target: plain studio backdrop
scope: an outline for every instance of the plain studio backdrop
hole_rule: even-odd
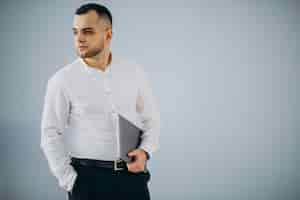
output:
[[[150,78],[154,92],[158,99],[161,113],[161,128],[160,147],[149,163],[151,174],[149,188],[153,200],[179,199],[196,200],[200,199],[221,200],[295,200],[300,198],[299,125],[299,60],[300,3],[295,1],[199,1],[153,0],[149,1],[133,0],[129,1],[103,1],[110,8],[114,18],[112,50],[115,55],[123,56],[143,65]],[[40,124],[47,79],[56,71],[76,58],[73,42],[72,26],[75,9],[84,1],[12,1],[1,1],[0,15],[1,29],[1,66],[0,81],[1,95],[0,130],[1,134],[0,157],[0,199],[17,200],[66,199],[66,193],[58,187],[58,182],[50,172],[47,162],[40,148]]]

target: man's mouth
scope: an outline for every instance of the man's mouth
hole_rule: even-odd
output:
[[[79,49],[82,50],[86,49],[88,47],[86,46],[79,46]]]

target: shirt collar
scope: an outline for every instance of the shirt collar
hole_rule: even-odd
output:
[[[110,53],[109,57],[110,61],[110,62],[104,71],[103,71],[99,69],[97,69],[93,67],[88,66],[84,60],[82,59],[84,58],[79,57],[79,61],[81,62],[83,70],[88,73],[91,74],[96,73],[105,74],[109,74],[111,73],[111,69],[114,63],[115,58],[114,60],[111,51]]]

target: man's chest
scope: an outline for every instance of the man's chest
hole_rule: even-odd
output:
[[[66,84],[73,112],[87,115],[91,115],[105,113],[111,111],[112,108],[114,108],[121,112],[126,112],[126,113],[135,111],[138,92],[138,84],[137,80],[134,76],[127,73],[117,73],[110,76],[96,76],[95,74],[86,76],[79,76],[70,78]]]

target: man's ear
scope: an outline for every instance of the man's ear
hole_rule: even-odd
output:
[[[110,27],[106,33],[106,39],[108,40],[112,40],[112,33],[113,35],[112,30]]]

